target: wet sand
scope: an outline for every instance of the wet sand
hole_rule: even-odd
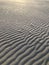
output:
[[[20,0],[16,1],[18,0],[14,1],[7,1],[9,0],[5,1],[7,0],[3,1],[4,0],[0,1],[0,65],[49,65],[49,1],[47,0],[24,0],[22,1],[23,0],[18,1]]]

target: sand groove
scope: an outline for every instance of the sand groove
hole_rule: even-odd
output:
[[[44,26],[43,30],[41,30],[39,34],[36,34],[32,32],[33,33],[30,33],[28,32],[27,36],[25,32],[24,34],[22,31],[22,34],[19,30],[19,32],[16,30],[12,31],[14,32],[11,31],[12,29],[9,31],[8,29],[9,32],[4,31],[6,32],[1,31],[0,36],[0,57],[1,61],[0,59],[0,65],[44,65],[42,64],[46,65],[47,65],[47,64],[49,61],[49,46],[47,42],[49,41],[48,28],[49,27],[45,28]]]

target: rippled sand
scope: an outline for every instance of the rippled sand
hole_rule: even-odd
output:
[[[0,1],[0,65],[49,65],[49,1],[47,0],[25,0],[21,1],[23,0],[17,0],[19,1],[15,0],[14,1],[12,0],[4,0]]]

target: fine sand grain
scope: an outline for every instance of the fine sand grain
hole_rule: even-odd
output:
[[[0,2],[0,65],[49,65],[49,0],[3,0],[1,1]]]

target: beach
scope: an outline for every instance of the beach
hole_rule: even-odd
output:
[[[0,65],[49,65],[49,1],[47,0],[4,0],[0,1]]]

